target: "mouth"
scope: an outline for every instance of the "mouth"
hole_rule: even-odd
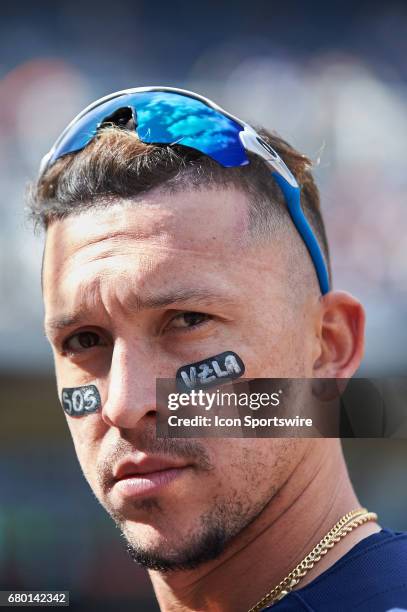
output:
[[[140,461],[128,460],[122,461],[116,468],[114,472],[112,492],[123,501],[157,493],[162,489],[170,484],[184,474],[192,466],[186,465],[178,465],[159,458],[147,457],[143,457]]]

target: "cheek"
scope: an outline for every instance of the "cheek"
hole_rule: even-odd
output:
[[[106,435],[107,426],[102,420],[100,412],[104,399],[98,379],[91,379],[88,374],[84,374],[65,361],[61,364],[57,357],[55,360],[56,368],[57,386],[59,401],[65,417],[71,435],[78,460],[85,476],[92,488],[96,483],[96,471],[97,459],[102,439]],[[90,383],[96,383],[95,388],[99,397],[99,405],[93,407],[91,401],[93,397],[83,397],[83,406],[86,408],[93,408],[91,412],[82,411],[81,416],[71,416],[67,414],[62,406],[62,393],[64,388],[86,389]],[[71,402],[74,398],[70,397]]]
[[[243,353],[246,366],[246,377],[260,378],[305,377],[311,376],[313,360],[311,331],[311,327],[307,322],[298,320],[291,316],[279,318],[278,322],[271,317],[267,318],[259,316],[255,322],[246,326],[242,335],[242,344],[245,348]]]
[[[253,500],[264,500],[277,492],[297,465],[304,451],[304,440],[282,439],[240,439],[216,441],[212,443],[214,462],[224,492],[228,491],[234,495],[240,494]]]
[[[106,427],[98,414],[81,417],[72,417],[66,416],[67,422],[73,441],[77,457],[83,472],[87,480],[92,487],[96,486],[97,482],[96,478],[97,472],[96,466],[102,437]]]

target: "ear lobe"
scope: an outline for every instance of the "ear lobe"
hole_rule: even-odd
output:
[[[314,364],[313,372],[315,377],[326,378],[351,378],[358,368],[363,357],[364,347],[365,312],[360,302],[349,293],[332,291],[321,298],[321,308],[319,328],[320,353]]]

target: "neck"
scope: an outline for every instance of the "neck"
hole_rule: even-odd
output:
[[[162,612],[196,612],[200,611],[221,612],[234,612],[238,609],[247,610],[285,577],[307,554],[344,514],[360,505],[352,488],[344,461],[339,441],[319,440],[316,446],[310,444],[310,449],[278,493],[272,498],[258,517],[238,535],[219,558],[190,571],[162,573],[151,571],[150,575],[160,607]],[[324,571],[360,540],[378,529],[376,525],[369,523],[354,531],[332,549],[306,576],[299,584],[299,589]]]

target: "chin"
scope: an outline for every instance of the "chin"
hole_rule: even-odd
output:
[[[220,556],[227,545],[227,540],[223,531],[216,530],[209,532],[196,530],[191,534],[178,537],[173,531],[167,534],[159,532],[148,526],[144,525],[140,527],[133,524],[125,527],[122,532],[127,544],[127,550],[131,558],[145,569],[163,572],[186,571],[194,569]]]

